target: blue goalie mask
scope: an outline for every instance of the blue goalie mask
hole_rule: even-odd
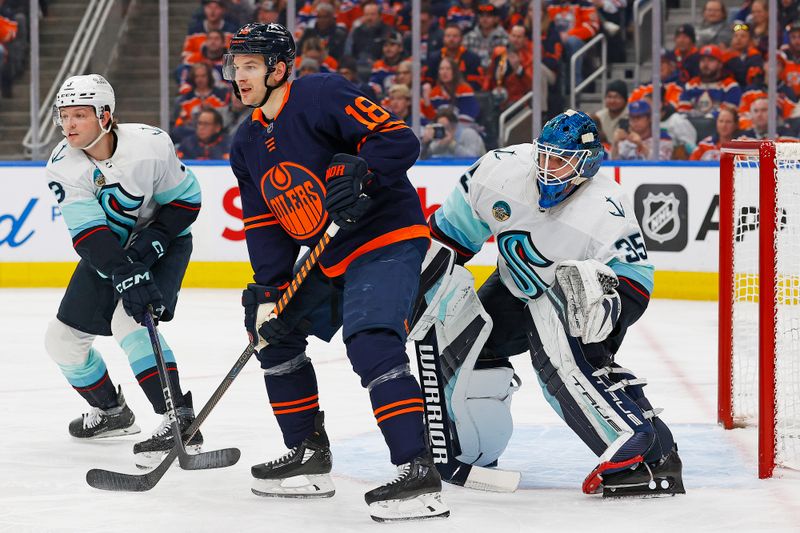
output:
[[[603,156],[603,149],[595,123],[589,116],[582,112],[570,109],[547,122],[538,138],[533,142],[534,168],[540,195],[539,200],[539,207],[545,209],[554,207],[566,199],[582,183],[596,174],[599,169]]]

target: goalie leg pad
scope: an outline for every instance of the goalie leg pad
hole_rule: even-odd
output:
[[[649,449],[655,438],[655,430],[647,415],[640,406],[625,390],[628,385],[635,386],[644,384],[644,380],[628,379],[625,383],[612,381],[603,368],[599,369],[589,361],[608,359],[606,355],[595,352],[605,349],[599,344],[587,345],[566,334],[562,320],[549,298],[540,298],[528,304],[530,314],[529,333],[532,361],[546,397],[557,412],[603,462],[613,460],[617,462],[640,455]]]
[[[469,369],[463,367],[455,374],[453,390],[459,389],[459,394],[450,394],[449,406],[462,453],[456,458],[463,462],[480,466],[486,466],[496,461],[504,451],[511,437],[513,430],[513,422],[510,409],[512,395],[519,389],[521,382],[515,374],[512,366],[506,359],[484,363],[479,362],[477,368]],[[464,386],[458,387],[461,382]]]

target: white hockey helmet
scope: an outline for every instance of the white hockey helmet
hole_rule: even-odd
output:
[[[63,83],[56,96],[56,101],[53,107],[53,122],[60,127],[61,123],[59,109],[63,107],[78,106],[94,106],[98,120],[102,119],[103,113],[107,107],[112,116],[115,110],[115,97],[113,88],[105,78],[98,74],[71,76]]]

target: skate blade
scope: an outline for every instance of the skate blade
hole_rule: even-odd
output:
[[[170,450],[163,451],[143,452],[135,454],[135,466],[141,470],[149,470],[158,466],[163,460],[169,452]],[[196,444],[194,445],[186,445],[185,448],[188,454],[196,454],[202,452],[202,445]],[[177,460],[173,465],[178,465]]]
[[[251,490],[255,495],[263,497],[286,498],[331,498],[335,493],[335,487],[329,474],[322,474],[318,475],[300,475],[282,479],[254,479]]]
[[[685,494],[685,490],[682,481],[671,478],[663,478],[659,480],[653,480],[647,486],[641,485],[610,487],[603,487],[603,498],[624,498],[628,497],[647,498],[674,496],[678,494]]]
[[[80,437],[72,436],[73,439],[80,441],[96,440],[101,439],[113,437],[137,434],[141,432],[141,430],[136,424],[132,424],[131,426],[106,432],[90,437]]]
[[[383,523],[404,521],[438,519],[443,519],[449,517],[450,511],[447,505],[443,503],[440,492],[424,494],[404,500],[387,500],[375,502],[369,505],[370,516],[374,521]]]

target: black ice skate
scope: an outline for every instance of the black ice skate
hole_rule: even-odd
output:
[[[136,466],[143,469],[147,469],[157,466],[163,458],[172,448],[174,444],[174,439],[169,412],[163,415],[161,423],[153,432],[151,437],[134,445],[134,451]],[[178,420],[179,428],[185,439],[186,431],[195,419],[192,401],[191,392],[187,392],[184,396],[184,406],[174,408]],[[184,440],[187,453],[200,453],[203,442],[202,435],[198,430],[188,443]]]
[[[332,459],[329,440],[324,428],[324,413],[320,411],[316,416],[314,422],[314,431],[300,444],[278,459],[253,466],[250,471],[255,479],[251,491],[257,495],[267,497],[306,498],[327,498],[334,495],[335,488],[330,476],[332,468]]]
[[[88,413],[84,413],[81,417],[74,419],[69,425],[69,432],[71,436],[81,439],[93,439],[140,433],[140,429],[135,423],[135,416],[126,403],[120,387],[118,387],[117,398],[117,406],[103,410],[93,406]]]
[[[618,472],[604,475],[602,484],[604,497],[618,498],[623,497],[638,497],[671,496],[678,494],[686,494],[682,480],[682,463],[678,455],[676,445],[668,455],[663,458],[656,464],[649,465],[643,462],[639,463],[636,467]]]
[[[441,478],[433,462],[432,457],[428,451],[425,455],[415,458],[411,462],[398,466],[398,477],[391,482],[365,493],[365,500],[368,505],[373,521],[382,522],[429,519],[434,518],[447,518],[450,513],[449,508],[441,500]]]

